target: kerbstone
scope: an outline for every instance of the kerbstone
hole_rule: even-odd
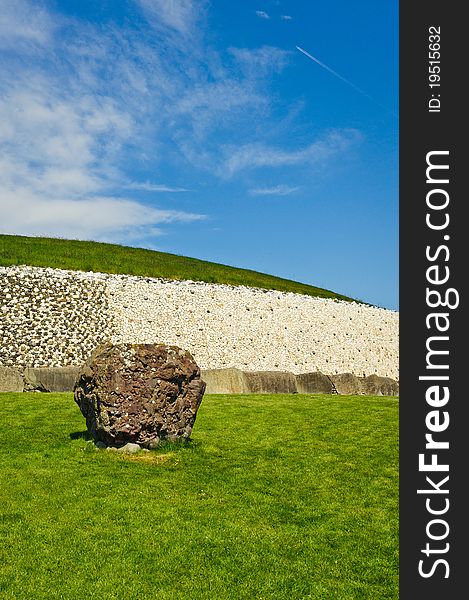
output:
[[[294,373],[273,371],[248,371],[244,373],[245,387],[247,393],[263,394],[264,393],[279,393],[290,394],[297,393],[296,381]]]
[[[24,387],[23,378],[21,373],[18,369],[7,367],[0,366],[0,392],[23,392]]]
[[[245,383],[244,374],[240,369],[232,368],[227,368],[225,369],[207,369],[201,371],[201,376],[206,383],[206,394],[239,394],[247,392]]]
[[[375,374],[366,377],[361,380],[362,393],[368,395],[399,396],[399,382],[390,378],[385,377],[381,377]]]
[[[344,373],[340,374],[331,375],[330,378],[338,394],[345,395],[357,395],[362,393],[362,388],[358,377],[351,373]]]
[[[44,367],[40,368],[26,368],[24,371],[25,385],[28,391],[37,390],[47,392],[69,392],[73,391],[75,383],[81,371],[81,367]]]

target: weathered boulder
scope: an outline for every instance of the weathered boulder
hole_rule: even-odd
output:
[[[176,347],[162,344],[117,344],[106,343],[95,350],[76,381],[74,392],[74,398],[86,420],[88,430],[94,439],[107,445],[120,447],[133,442],[145,448],[153,448],[163,439],[175,440],[189,437],[205,390],[205,384],[200,377],[200,370],[189,352]]]

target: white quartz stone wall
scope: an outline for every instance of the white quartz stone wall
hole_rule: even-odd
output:
[[[0,331],[1,346],[16,347],[14,358],[9,350],[0,352],[0,364],[10,364],[5,360],[36,360],[31,366],[60,366],[80,364],[93,345],[104,339],[137,343],[161,342],[178,345],[190,351],[202,369],[235,367],[245,370],[278,370],[299,373],[319,370],[327,374],[350,372],[360,376],[374,374],[398,379],[398,313],[365,305],[266,290],[186,281],[173,281],[117,275],[71,272],[27,267],[0,269],[1,288],[6,273],[21,273],[24,279],[42,280],[45,287],[35,285],[43,299],[49,295],[49,311],[40,315],[17,310],[25,303],[19,296],[13,304],[7,297],[7,324]],[[60,353],[50,341],[55,338],[58,318],[64,331],[68,328],[68,342]],[[59,301],[52,280],[57,280],[70,287],[69,304]],[[14,312],[29,323],[31,334],[23,328],[17,336],[11,329]],[[49,343],[25,352],[23,347],[39,341],[45,333],[48,337]],[[81,342],[84,350],[78,351]],[[18,350],[22,342],[23,351]]]
[[[72,272],[28,267],[0,268],[0,365],[20,367],[48,367],[77,366],[83,364],[96,345],[108,338],[112,331],[113,319],[109,309],[107,286],[105,280]]]

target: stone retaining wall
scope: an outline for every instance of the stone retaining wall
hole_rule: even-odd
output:
[[[388,378],[371,375],[367,377],[357,377],[349,373],[328,376],[319,372],[298,374],[276,371],[271,372],[251,371],[244,372],[235,368],[202,370],[201,377],[206,384],[206,394],[266,394],[281,393],[361,395],[372,395],[395,396],[399,395],[399,385],[397,381]],[[0,366],[0,392],[72,392],[83,367],[33,368],[20,369]]]
[[[236,368],[245,371],[281,371],[295,374],[321,372],[327,375],[349,373],[361,377],[376,375],[398,379],[398,313],[365,305],[252,288],[179,281],[24,267],[0,268],[0,366],[37,367],[81,366],[96,345],[103,341],[142,343],[165,343],[189,349],[202,370]]]

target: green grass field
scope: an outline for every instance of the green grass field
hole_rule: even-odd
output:
[[[348,300],[352,299],[328,290],[253,271],[156,251],[102,243],[51,238],[0,235],[0,266],[25,265],[97,272],[125,274],[149,277],[201,281],[213,283],[250,286],[321,297]]]
[[[398,598],[398,399],[392,398],[289,395],[230,396],[214,395],[203,398],[190,443],[126,457],[95,448],[86,438],[84,421],[70,394],[0,394],[2,430],[0,476],[2,522],[0,596],[4,600],[66,599],[178,600],[355,599],[385,600]]]

